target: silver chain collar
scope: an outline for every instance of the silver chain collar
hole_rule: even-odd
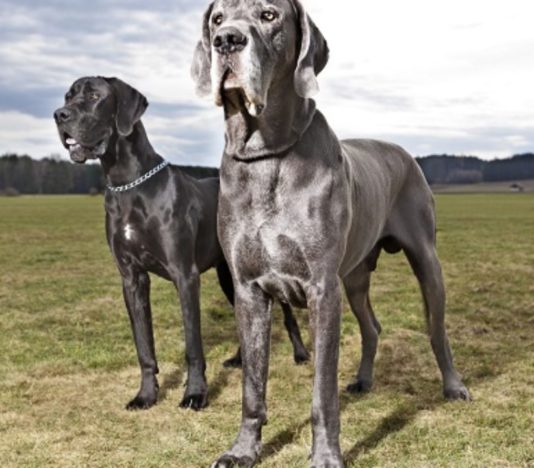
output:
[[[112,192],[116,193],[123,192],[127,191],[143,183],[150,178],[159,172],[171,163],[167,162],[169,161],[164,161],[134,181],[130,183],[120,186],[115,187],[111,185],[107,185],[107,189]]]

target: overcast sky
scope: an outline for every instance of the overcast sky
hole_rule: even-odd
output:
[[[484,1],[478,0],[449,0],[442,2],[423,0],[377,0],[372,2],[353,0],[302,0],[328,41],[331,51],[330,62],[320,77],[321,92],[317,97],[318,105],[340,137],[369,137],[389,140],[404,145],[414,156],[438,153],[472,154],[487,158],[501,157],[534,150],[534,5],[531,0]],[[133,85],[147,96],[150,106],[144,117],[145,126],[155,148],[174,163],[218,166],[223,144],[223,118],[221,109],[195,95],[189,71],[194,45],[199,38],[202,14],[209,2],[201,0],[92,0],[0,0],[0,153],[15,152],[40,157],[54,153],[67,155],[59,143],[52,117],[53,110],[61,105],[64,93],[76,78],[87,75],[118,76]]]

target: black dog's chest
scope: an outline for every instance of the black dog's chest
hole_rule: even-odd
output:
[[[112,251],[120,267],[132,267],[150,271],[168,279],[166,264],[168,260],[161,240],[160,227],[156,219],[149,217],[140,216],[135,210],[108,215],[107,223],[108,227],[108,239]]]

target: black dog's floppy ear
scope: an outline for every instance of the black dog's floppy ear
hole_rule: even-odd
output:
[[[293,0],[297,14],[301,38],[300,49],[294,77],[295,88],[298,95],[304,98],[310,97],[317,93],[319,89],[316,77],[324,68],[328,62],[329,52],[327,42],[318,28],[305,11],[299,0]]]
[[[115,120],[118,132],[122,136],[127,136],[132,133],[134,125],[138,122],[148,106],[148,102],[145,96],[135,89],[121,80],[116,78],[104,78],[113,88],[115,95],[117,104]]]
[[[211,55],[210,32],[210,19],[213,7],[213,3],[211,3],[204,14],[202,30],[202,38],[198,43],[196,47],[191,68],[191,75],[196,83],[196,88],[198,96],[205,96],[210,94],[212,90],[211,75]]]

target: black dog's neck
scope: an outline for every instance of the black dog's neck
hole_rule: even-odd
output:
[[[148,139],[144,128],[140,120],[135,125],[131,134],[127,136],[117,136],[110,142],[110,146],[105,155],[100,158],[102,166],[107,183],[113,186],[119,186],[127,184],[134,181],[155,167],[164,160],[158,155],[152,147]]]
[[[280,155],[292,147],[301,137],[310,125],[316,110],[315,102],[311,99],[304,99],[295,93],[292,82],[279,86],[271,86],[268,98],[268,104],[264,112],[258,117],[250,116],[246,109],[242,95],[236,92],[228,95],[224,102],[226,132],[225,130],[225,154],[238,160],[249,161]]]

